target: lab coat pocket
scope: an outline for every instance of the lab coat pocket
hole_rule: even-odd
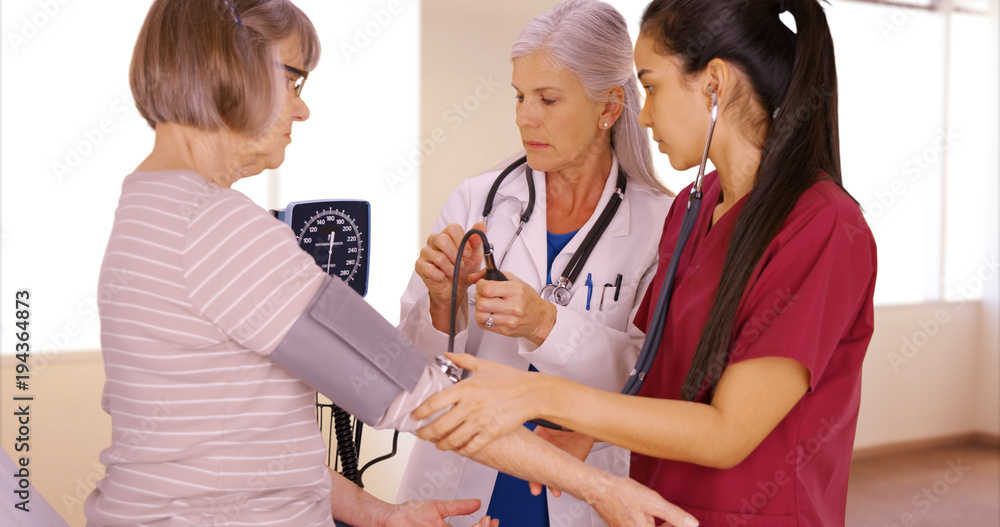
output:
[[[616,327],[622,327],[626,323],[634,303],[637,283],[626,276],[620,275],[612,276],[600,276],[600,282],[595,277],[590,313],[591,317],[595,317],[605,325]],[[617,276],[622,276],[619,283]]]

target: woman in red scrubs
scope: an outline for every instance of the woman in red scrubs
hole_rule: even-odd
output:
[[[631,475],[698,517],[702,526],[814,526],[844,524],[848,475],[859,406],[862,361],[873,330],[873,294],[876,271],[875,242],[858,205],[842,187],[838,136],[836,72],[832,41],[824,13],[816,0],[656,0],[646,8],[635,50],[636,68],[648,95],[640,118],[676,170],[685,170],[700,163],[710,123],[713,93],[718,100],[718,118],[708,154],[717,170],[704,178],[702,207],[681,257],[659,351],[638,397],[610,393],[540,374],[528,375],[471,357],[454,356],[455,362],[477,374],[433,398],[415,413],[419,417],[454,404],[453,410],[419,433],[437,442],[439,448],[472,451],[530,418],[544,418],[580,432],[558,440],[564,444],[598,439],[632,449]],[[679,235],[690,187],[680,193],[666,220],[660,244],[659,270],[634,323],[646,331]],[[785,9],[795,17],[795,33],[778,18]]]

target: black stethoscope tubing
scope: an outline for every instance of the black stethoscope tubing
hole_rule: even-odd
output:
[[[662,338],[673,287],[681,256],[698,217],[702,199],[702,184],[710,146],[718,113],[718,99],[716,93],[712,92],[711,120],[700,168],[690,192],[679,235],[670,261],[653,315],[648,324],[645,339],[635,366],[621,391],[624,395],[636,395],[642,386],[656,357]]]
[[[561,274],[556,284],[547,284],[542,290],[542,297],[564,306],[568,305],[571,294],[570,289],[582,271],[584,265],[616,213],[623,199],[627,184],[627,177],[619,165],[615,191],[605,208]],[[514,240],[519,235],[523,225],[529,221],[534,208],[535,194],[533,172],[530,166],[526,166],[525,175],[529,192],[528,202],[524,212],[520,215],[518,227],[501,259],[501,264]],[[483,211],[483,217],[487,219],[492,211],[493,204],[499,188],[507,176],[527,161],[527,156],[523,156],[504,169],[495,180],[487,196]]]
[[[622,170],[619,169],[616,190],[592,229],[588,233],[580,247],[574,254],[561,274],[555,285],[547,285],[551,298],[561,305],[569,305],[569,294],[562,298],[558,295],[567,293],[582,271],[584,264],[591,254],[600,238],[606,230],[624,198],[624,193],[627,184],[627,180]]]
[[[527,156],[525,155],[512,163],[504,169],[494,181],[489,192],[484,206],[483,217],[488,217],[492,211],[493,203],[499,188],[507,176],[521,165],[527,163]],[[532,172],[530,167],[526,167],[526,177],[529,194],[528,202],[524,212],[520,216],[520,223],[527,223],[532,214],[535,202],[535,189]]]

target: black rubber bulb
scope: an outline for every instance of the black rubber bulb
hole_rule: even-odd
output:
[[[508,281],[507,277],[500,271],[496,267],[492,250],[484,256],[486,271],[484,278],[493,281]]]

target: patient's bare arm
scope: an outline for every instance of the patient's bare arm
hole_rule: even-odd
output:
[[[585,464],[571,455],[522,428],[492,442],[470,457],[474,460],[525,480],[537,481],[554,488],[559,488],[590,504],[609,526],[654,526],[654,517],[664,520],[670,525],[689,527],[698,526],[697,520],[682,509],[666,501],[657,493],[630,479],[608,473]]]

